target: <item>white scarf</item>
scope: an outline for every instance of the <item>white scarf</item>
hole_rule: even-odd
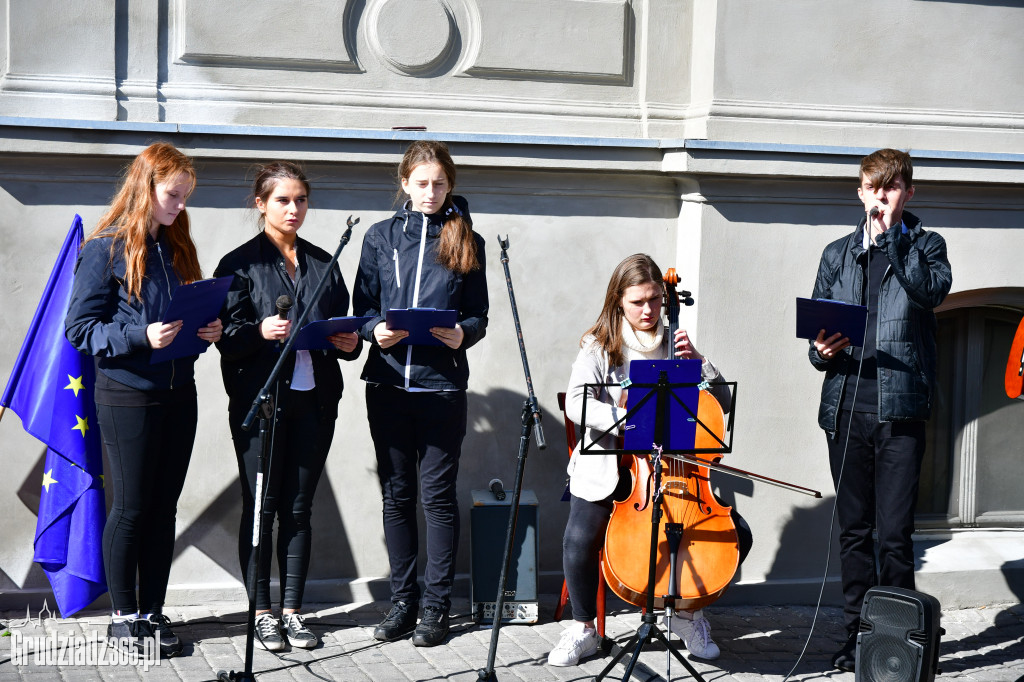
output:
[[[637,330],[625,319],[623,319],[622,328],[623,354],[626,361],[637,359],[660,359],[664,357],[663,345],[664,327],[658,323],[653,330]]]

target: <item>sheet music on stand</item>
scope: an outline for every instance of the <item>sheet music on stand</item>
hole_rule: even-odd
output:
[[[662,445],[664,455],[720,455],[732,452],[737,384],[733,381],[704,382],[700,380],[700,360],[652,360],[631,362],[629,382],[585,384],[579,454],[648,454],[654,445],[647,434],[653,433],[653,421],[655,417],[658,389],[661,385],[661,373],[665,372],[665,383],[671,385],[669,392],[671,424],[667,424],[668,442]],[[597,400],[591,393],[591,389],[601,389],[620,386],[629,391],[627,406],[620,418],[608,428],[587,442],[588,429],[586,425],[587,403]],[[725,441],[699,419],[697,406],[700,390],[719,385],[730,387],[730,402],[722,407],[728,416]],[[623,447],[607,449],[595,447],[597,442],[609,436],[616,436],[623,433]],[[695,448],[694,444],[697,432],[709,435],[718,443],[715,447]],[[637,381],[633,380],[633,365],[637,366]],[[714,463],[701,461],[693,461],[703,465]]]

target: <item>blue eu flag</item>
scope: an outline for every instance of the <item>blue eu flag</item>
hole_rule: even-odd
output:
[[[74,269],[83,236],[82,218],[76,215],[46,286],[0,402],[20,416],[25,430],[46,444],[47,450],[34,546],[34,561],[40,564],[49,578],[61,615],[66,618],[85,607],[106,591],[101,546],[105,514],[101,447],[93,399],[94,374],[93,359],[76,351],[64,335],[64,320],[70,298]]]

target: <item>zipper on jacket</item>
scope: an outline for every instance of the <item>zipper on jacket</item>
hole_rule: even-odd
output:
[[[891,262],[886,268],[881,277],[879,284],[879,292],[876,304],[878,308],[876,315],[876,328],[875,351],[877,360],[879,346],[878,339],[881,327],[881,316],[882,288],[886,278],[892,271]],[[877,406],[876,404],[877,413],[881,419],[882,413],[882,399],[883,395],[881,374],[876,362]]]
[[[428,225],[427,217],[424,213],[422,224],[418,257],[415,279],[414,293],[411,307],[414,308],[418,307],[418,300],[427,233]],[[409,389],[411,386],[410,378],[411,374],[411,362],[413,346],[411,344],[407,346],[407,353],[405,367],[405,388]]]
[[[170,285],[170,281],[160,243],[157,241],[156,243],[161,264],[169,296],[173,296]],[[169,388],[173,390],[174,386],[175,369],[174,360],[171,360],[171,375]]]
[[[393,257],[397,287],[401,288],[400,272],[399,267],[399,258],[397,248],[393,248]]]

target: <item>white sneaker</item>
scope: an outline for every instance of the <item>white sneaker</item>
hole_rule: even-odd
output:
[[[694,657],[709,660],[717,659],[720,655],[720,649],[711,638],[709,621],[703,616],[702,610],[694,611],[692,621],[674,614],[670,624],[672,633],[682,640],[688,652]]]
[[[561,667],[577,665],[582,658],[593,654],[599,649],[599,638],[595,628],[586,628],[582,622],[576,621],[565,630],[555,648],[549,653],[548,664]]]

